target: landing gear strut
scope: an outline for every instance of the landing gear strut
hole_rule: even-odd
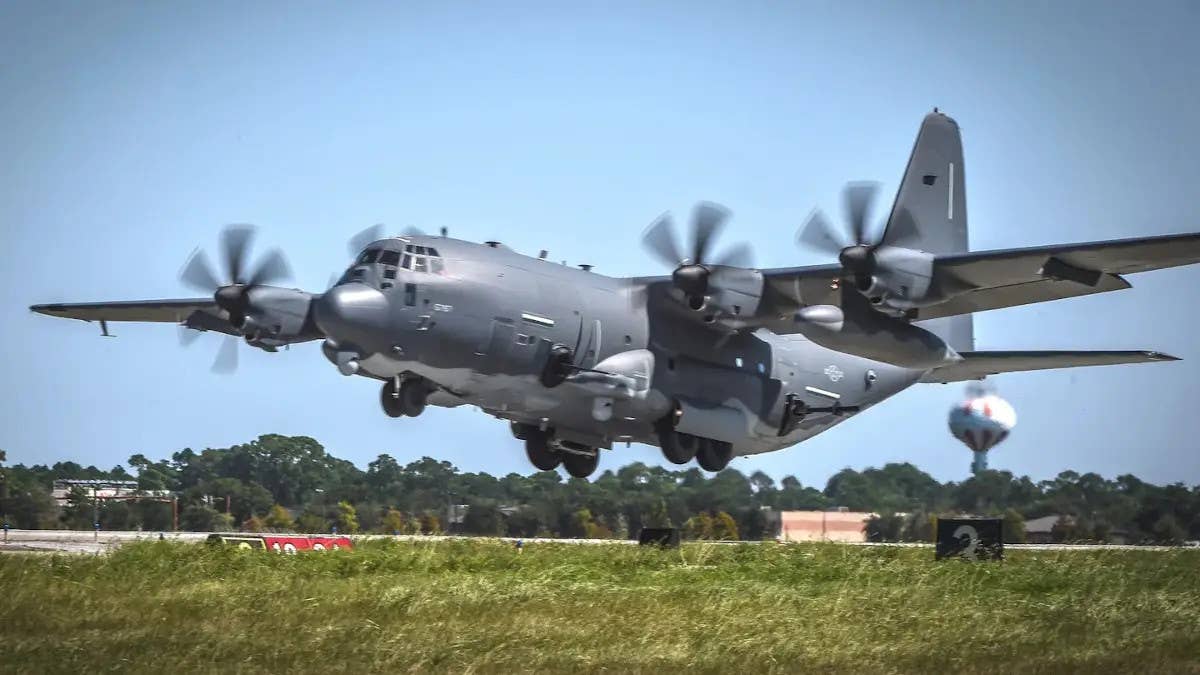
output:
[[[426,407],[429,390],[428,386],[420,377],[405,378],[397,391],[395,378],[389,379],[382,387],[380,401],[385,414],[394,418],[405,416],[415,417],[420,415]]]

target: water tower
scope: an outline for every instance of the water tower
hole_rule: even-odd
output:
[[[967,399],[952,408],[949,415],[949,428],[953,435],[973,451],[974,457],[971,467],[973,473],[977,474],[987,469],[987,451],[1004,440],[1016,423],[1016,412],[1006,400],[977,386],[968,388]]]

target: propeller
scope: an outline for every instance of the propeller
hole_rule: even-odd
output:
[[[351,258],[357,257],[369,244],[380,239],[384,238],[384,231],[385,227],[381,222],[363,230],[351,237],[347,243],[347,248]],[[402,233],[406,236],[429,236],[421,229],[414,226],[407,226]],[[446,229],[442,228],[442,237],[446,236]]]
[[[217,305],[226,311],[231,325],[239,331],[244,326],[250,307],[250,290],[254,287],[288,279],[291,275],[290,269],[282,253],[276,249],[269,251],[253,269],[248,264],[249,252],[257,230],[251,225],[238,224],[226,226],[219,236],[223,278],[215,273],[206,253],[198,248],[185,264],[180,273],[181,281],[192,288],[212,294]],[[230,372],[237,367],[237,337],[230,336],[220,349],[213,367],[214,372]],[[195,335],[187,335],[186,329],[180,340],[186,345],[194,341]],[[221,278],[227,279],[223,284]]]
[[[690,231],[690,247],[685,251],[680,248],[673,219],[669,212],[658,217],[644,232],[642,240],[644,248],[665,264],[674,268],[672,275],[673,284],[687,296],[690,305],[694,308],[702,307],[709,288],[709,280],[713,266],[743,267],[748,268],[753,266],[753,255],[749,245],[742,243],[734,246],[715,258],[710,258],[713,242],[729,220],[731,213],[725,207],[709,202],[700,202],[693,210]]]
[[[800,244],[819,251],[837,256],[846,276],[851,277],[859,291],[866,291],[872,284],[877,265],[876,253],[883,244],[868,234],[867,215],[880,184],[868,182],[848,183],[843,190],[843,198],[847,217],[845,231],[849,242],[834,227],[819,209],[813,211],[798,233],[797,240]]]

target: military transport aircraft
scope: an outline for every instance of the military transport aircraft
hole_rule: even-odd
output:
[[[271,285],[289,275],[283,256],[273,251],[253,270],[246,264],[252,229],[233,225],[222,232],[225,276],[218,280],[201,250],[185,265],[181,280],[213,295],[195,299],[36,305],[32,311],[99,323],[105,335],[111,321],[177,322],[187,329],[229,334],[214,366],[224,370],[236,363],[238,338],[265,351],[314,339],[341,373],[379,379],[383,412],[393,417],[416,417],[428,406],[472,405],[510,424],[534,466],[546,471],[562,465],[572,476],[586,477],[596,469],[600,451],[622,441],[657,445],[669,461],[719,471],[734,457],[783,449],[821,432],[914,384],[955,382],[1013,371],[1176,360],[1154,351],[974,351],[971,313],[1129,288],[1124,274],[1200,262],[1200,233],[979,252],[969,252],[963,157],[956,121],[936,110],[924,118],[892,209],[878,238],[869,235],[868,212],[876,187],[851,183],[844,191],[849,241],[818,211],[799,229],[798,242],[837,256],[835,264],[756,270],[744,245],[714,257],[711,246],[730,214],[713,203],[695,207],[688,248],[681,250],[670,216],[659,217],[644,234],[645,247],[673,269],[669,276],[614,278],[517,253],[499,242],[478,243],[418,233],[388,237],[370,228],[351,243],[355,261],[333,286],[321,294]]]

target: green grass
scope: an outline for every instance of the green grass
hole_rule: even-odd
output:
[[[289,556],[156,541],[129,545],[108,556],[0,555],[0,672],[521,672],[943,672],[1200,672],[1200,554],[1192,551],[1012,552],[1004,563],[933,562],[929,549],[847,547],[835,545],[686,545],[676,552],[617,545],[528,545],[520,556],[507,544],[486,541],[364,543],[357,551]]]

